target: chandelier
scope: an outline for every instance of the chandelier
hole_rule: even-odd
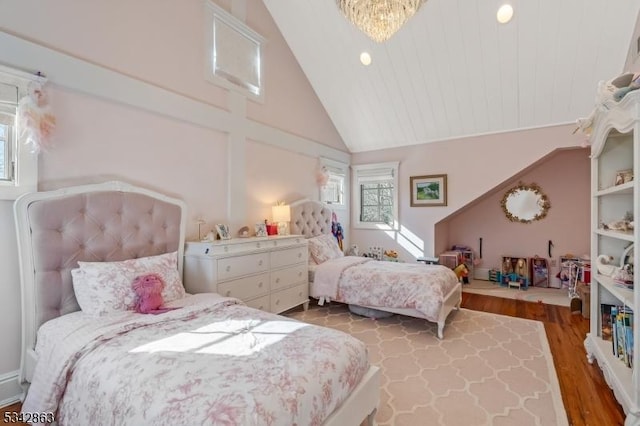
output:
[[[387,40],[405,24],[418,10],[426,0],[336,0],[337,5],[347,19],[376,42],[383,42]]]

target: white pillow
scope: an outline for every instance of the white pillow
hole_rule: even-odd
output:
[[[336,238],[330,234],[324,234],[308,239],[310,256],[318,265],[328,260],[343,257],[344,253],[339,248]]]
[[[156,273],[160,275],[165,285],[161,295],[165,303],[185,297],[185,290],[177,269],[177,251],[160,255],[115,262],[78,262],[80,268],[72,270],[73,286],[76,297],[83,312],[98,316],[120,311],[133,310],[135,306],[136,296],[132,286],[133,281],[137,276],[149,273]]]

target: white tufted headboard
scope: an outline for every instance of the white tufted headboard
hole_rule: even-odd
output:
[[[328,206],[320,202],[305,199],[294,202],[290,204],[291,214],[291,223],[290,230],[292,234],[302,235],[308,238],[322,234],[327,234],[331,233],[331,221],[332,211]]]
[[[51,191],[25,194],[16,200],[14,207],[20,265],[22,301],[22,353],[20,379],[22,383],[29,382],[35,363],[35,346],[37,330],[44,322],[62,315],[79,310],[73,289],[70,271],[78,266],[78,261],[117,261],[178,251],[178,267],[181,274],[185,231],[186,205],[180,200],[122,182],[113,181],[101,184],[77,186]]]

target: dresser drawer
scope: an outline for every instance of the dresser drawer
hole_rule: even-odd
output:
[[[269,293],[269,272],[256,275],[250,276],[218,284],[218,293],[223,296],[239,298],[244,301],[251,298]]]
[[[265,295],[265,296],[250,300],[246,301],[245,302],[246,305],[253,308],[266,311],[270,311],[270,297],[269,295]]]
[[[270,303],[272,313],[279,313],[299,305],[308,301],[309,288],[307,283],[304,283],[297,286],[278,291],[272,293]]]
[[[269,253],[258,253],[255,254],[233,257],[219,259],[217,262],[218,270],[217,277],[219,281],[256,273],[267,271],[269,268]]]
[[[291,265],[302,262],[307,263],[308,249],[306,245],[301,246],[288,249],[273,251],[271,254],[271,267],[276,268]]]
[[[302,282],[307,282],[308,269],[308,265],[303,264],[292,267],[278,270],[274,270],[271,272],[270,287],[273,292],[281,288],[288,287],[294,284]]]

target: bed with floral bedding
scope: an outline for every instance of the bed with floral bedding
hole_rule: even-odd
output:
[[[370,309],[375,316],[379,311],[395,313],[421,318],[437,323],[438,327],[437,331],[438,337],[442,339],[446,319],[453,310],[460,307],[461,299],[461,284],[453,271],[445,266],[382,261],[358,256],[345,256],[331,233],[331,211],[323,204],[313,201],[306,200],[291,204],[292,216],[292,231],[308,237],[310,280],[310,296],[317,299],[321,305],[329,301],[345,303],[353,307]]]
[[[58,424],[179,425],[206,424],[245,425],[360,425],[364,420],[372,425],[379,397],[379,370],[369,363],[365,344],[347,334],[246,307],[240,300],[213,294],[186,295],[180,279],[185,227],[182,201],[120,182],[102,183],[21,196],[15,203],[17,233],[19,238],[23,307],[23,345],[20,378],[26,392],[22,413],[52,413],[33,418],[47,422],[53,418]],[[161,314],[137,313],[136,294],[131,284],[138,275],[154,273],[163,284]]]

